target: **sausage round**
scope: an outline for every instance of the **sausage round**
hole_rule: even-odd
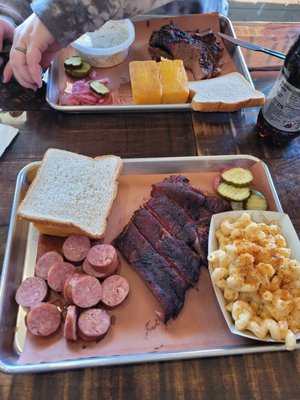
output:
[[[84,274],[80,274],[76,273],[76,274],[70,276],[66,281],[64,285],[64,294],[65,298],[70,304],[74,304],[82,308],[88,308],[93,306],[97,304],[101,300],[102,294],[102,287],[98,279],[92,276]]]
[[[73,262],[80,262],[84,260],[89,250],[91,245],[90,240],[87,236],[76,234],[72,234],[64,241],[62,249],[65,258],[70,261]]]
[[[64,327],[64,337],[68,340],[76,341],[77,339],[77,314],[78,316],[77,307],[74,305],[70,305],[67,310]]]
[[[118,257],[116,249],[112,245],[108,244],[100,244],[98,245],[92,246],[87,255],[87,260],[93,267],[97,271],[106,273],[107,269],[117,268],[118,262]]]
[[[116,270],[118,267],[118,262],[116,263],[112,263],[109,265],[108,266],[105,271],[101,272],[96,270],[93,266],[93,265],[89,263],[88,259],[86,258],[83,263],[82,266],[83,271],[87,274],[95,277],[101,279],[103,279],[116,272]]]
[[[91,308],[82,312],[79,316],[78,321],[78,333],[79,337],[86,341],[92,341],[102,339],[106,334],[109,329],[110,325],[110,317],[104,309]]]
[[[60,325],[61,321],[61,313],[55,305],[48,303],[39,303],[33,307],[29,310],[26,316],[26,325],[28,329],[33,335],[40,336],[48,336],[56,332]]]
[[[102,283],[102,295],[101,302],[106,306],[112,308],[117,306],[121,304],[125,300],[128,295],[129,291],[129,284],[126,278],[119,275],[112,275],[104,280]]]
[[[44,301],[48,293],[48,288],[46,283],[44,279],[34,276],[26,279],[21,283],[16,292],[15,299],[18,304],[25,307],[32,307],[37,304]]]
[[[35,266],[35,275],[43,279],[47,280],[48,272],[51,266],[56,262],[63,261],[63,259],[62,255],[55,251],[51,251],[44,253],[38,260]]]
[[[50,268],[48,272],[47,281],[50,288],[57,292],[62,292],[63,288],[63,283],[68,275],[70,275],[76,272],[76,267],[72,264],[67,262],[61,261],[59,262],[55,262]]]

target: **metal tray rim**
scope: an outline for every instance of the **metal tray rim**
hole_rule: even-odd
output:
[[[215,357],[219,356],[258,353],[270,351],[285,351],[284,344],[271,344],[263,345],[259,342],[257,345],[246,347],[215,348],[202,350],[201,349],[187,350],[182,350],[174,352],[160,352],[133,354],[105,357],[85,358],[74,360],[70,360],[33,364],[19,364],[6,361],[0,358],[0,372],[10,374],[35,373],[66,369],[73,369],[87,367],[112,366],[117,365],[134,364],[161,361],[165,361],[186,359]],[[242,160],[255,163],[262,160],[252,155],[226,155],[224,156],[191,156],[179,157],[123,159],[123,165],[128,166],[138,166],[142,164],[155,165],[160,162],[164,167],[170,163],[181,165],[179,163],[210,162],[216,162],[237,161]],[[16,211],[20,196],[21,184],[28,170],[35,166],[39,165],[41,161],[36,161],[28,164],[23,167],[18,174],[12,208],[6,248],[0,285],[0,317],[2,314],[4,295],[4,290],[7,280],[8,270],[13,238],[13,233],[18,220],[16,217]],[[266,173],[278,211],[283,211],[280,203],[267,166],[263,163],[264,169]],[[296,348],[300,349],[300,343],[298,343]],[[16,353],[12,356],[16,357]]]

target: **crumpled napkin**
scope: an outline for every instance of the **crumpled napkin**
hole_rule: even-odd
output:
[[[1,124],[0,125],[0,158],[4,152],[14,138],[17,134],[19,130],[9,125]]]

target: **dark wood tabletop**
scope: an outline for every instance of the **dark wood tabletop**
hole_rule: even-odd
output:
[[[0,159],[0,265],[2,265],[6,243],[12,203],[17,175],[21,168],[32,161],[40,160],[48,147],[56,147],[92,156],[107,154],[115,154],[124,158],[193,156],[198,155],[250,154],[263,160],[268,166],[284,211],[289,215],[299,235],[300,229],[300,137],[285,147],[277,147],[256,135],[256,120],[259,108],[244,109],[235,113],[205,114],[188,111],[180,112],[138,112],[95,114],[65,114],[51,109],[45,101],[45,87],[35,93],[21,88],[15,81],[6,85],[0,84],[0,122],[18,127],[19,133]],[[141,399],[145,400],[160,399],[168,400],[181,399],[220,399],[224,400],[241,399],[278,399],[295,400],[300,398],[300,351],[281,351],[275,352],[128,365],[20,375],[9,375],[0,373],[0,398],[9,400],[50,399],[124,399],[128,400]],[[237,37],[280,51],[286,51],[300,33],[300,24],[266,23],[237,23],[233,24]],[[282,61],[263,54],[243,50],[255,87],[268,94],[278,74],[278,68]],[[270,67],[270,71],[260,70],[266,66]]]

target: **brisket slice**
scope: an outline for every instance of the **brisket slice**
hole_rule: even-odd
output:
[[[163,256],[166,260],[186,282],[189,288],[190,287],[198,282],[201,262],[199,258],[196,254],[187,244],[173,236],[170,235],[166,229],[162,226],[160,222],[152,213],[152,212],[144,208],[141,208],[135,212],[131,220],[137,228],[150,243],[159,254]]]
[[[170,24],[162,26],[159,30],[153,32],[150,38],[148,52],[155,60],[160,61],[161,57],[172,59],[179,59],[183,60],[184,65],[187,69],[191,70],[196,80],[198,80],[213,77],[217,75],[221,72],[221,58],[223,50],[220,45],[220,42],[216,42],[216,36],[211,32],[201,35],[199,32],[193,33],[193,36],[182,30],[176,26]]]
[[[124,229],[122,233],[115,239],[115,244],[131,266],[133,266],[141,277],[145,280],[162,306],[164,313],[164,324],[170,319],[174,318],[179,314],[184,304],[185,292],[187,288],[186,282],[170,266],[164,257],[160,256],[134,225],[131,221]]]
[[[166,195],[171,199],[176,202],[193,218],[198,219],[200,214],[200,207],[204,205],[206,201],[206,197],[200,192],[193,191],[192,187],[189,183],[189,179],[183,176],[179,175],[173,175],[160,182],[153,185],[152,186],[151,196],[155,195],[157,192],[162,193]]]
[[[197,221],[202,228],[206,227],[209,228],[211,218],[212,214],[231,210],[228,201],[216,196],[208,195],[191,185],[188,178],[180,175],[173,175],[154,185],[151,192],[151,196],[158,192],[166,195],[181,206],[188,213],[190,217]]]
[[[200,257],[203,264],[207,265],[207,248],[208,232],[206,228],[205,229],[197,226],[197,222],[191,219],[184,209],[179,205],[168,197],[162,193],[156,193],[149,201],[145,203],[145,207],[153,213],[168,232],[175,237],[194,249]]]

